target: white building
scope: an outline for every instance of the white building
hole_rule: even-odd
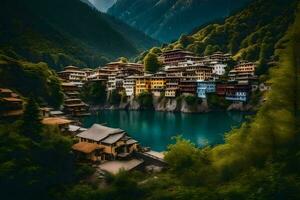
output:
[[[109,92],[110,92],[116,89],[116,74],[112,74],[108,76],[107,89]]]
[[[227,64],[220,63],[216,62],[211,62],[210,66],[213,68],[213,73],[218,75],[220,76],[225,74],[226,70]]]
[[[128,76],[130,77],[126,77],[124,80],[124,84],[123,85],[127,96],[130,97],[130,96],[134,96],[135,92],[135,77],[133,76]]]

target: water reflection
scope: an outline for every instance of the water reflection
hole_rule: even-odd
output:
[[[140,141],[142,145],[151,147],[153,150],[162,151],[166,149],[167,145],[173,142],[172,137],[177,135],[181,135],[185,138],[190,140],[200,147],[207,143],[211,144],[215,144],[223,142],[223,137],[224,133],[229,131],[233,127],[239,126],[245,120],[245,114],[240,112],[214,112],[202,114],[167,113],[163,112],[143,111],[108,111],[102,111],[97,115],[86,117],[83,121],[84,126],[88,128],[95,123],[105,124],[111,127],[120,128],[128,132],[133,137]]]

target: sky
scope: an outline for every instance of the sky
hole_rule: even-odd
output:
[[[102,12],[106,12],[117,0],[89,0],[96,8]]]

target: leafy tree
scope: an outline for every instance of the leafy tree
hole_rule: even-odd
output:
[[[114,90],[110,93],[109,98],[109,103],[112,105],[116,105],[120,104],[121,100],[121,96],[119,92],[120,91]]]
[[[152,73],[154,73],[158,71],[162,66],[162,65],[158,60],[158,58],[156,54],[152,53],[148,53],[144,59],[145,71]]]
[[[106,88],[105,84],[100,83],[96,82],[89,82],[84,85],[81,91],[81,93],[80,95],[83,100],[92,104],[96,104],[94,105],[100,104],[104,104],[106,101],[107,97]]]
[[[128,58],[124,57],[120,57],[119,60],[120,62],[124,63],[128,63],[129,62]]]
[[[23,116],[23,120],[21,130],[23,135],[32,139],[35,140],[39,139],[41,134],[42,130],[41,118],[39,108],[37,104],[34,100],[33,98],[29,98],[29,99],[25,107],[25,110]]]
[[[142,92],[137,98],[139,105],[140,103],[141,108],[147,109],[152,108],[153,104],[153,98],[152,93],[148,92]]]

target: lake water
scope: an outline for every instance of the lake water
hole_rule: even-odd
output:
[[[175,142],[172,136],[181,135],[185,138],[190,140],[198,146],[202,146],[208,143],[213,145],[215,144],[222,143],[224,134],[229,131],[234,127],[239,127],[245,119],[245,113],[237,112],[215,112],[196,114],[175,113],[148,111],[130,111],[108,110],[104,110],[95,115],[86,117],[82,120],[84,128],[89,128],[95,123],[104,124],[109,127],[120,128],[126,131],[131,136],[140,142],[144,147],[150,147],[154,150],[159,151],[165,151],[168,145]]]

